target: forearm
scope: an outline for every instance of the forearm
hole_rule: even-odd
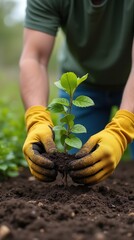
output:
[[[134,42],[133,40],[132,53],[132,65],[130,74],[126,85],[124,91],[121,104],[120,109],[128,110],[129,111],[133,113],[134,113]]]
[[[48,96],[49,88],[47,72],[46,67],[44,67],[44,65],[33,58],[26,58],[28,59],[21,60],[20,63],[20,90],[22,99],[25,109],[35,105],[40,105],[47,106]]]
[[[133,113],[134,113],[134,69],[133,69],[130,74],[128,81],[124,90],[124,91],[121,104],[120,109],[128,110],[129,111]]]

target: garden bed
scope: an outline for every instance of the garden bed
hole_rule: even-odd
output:
[[[69,183],[68,187],[63,187],[60,176],[58,178],[54,183],[46,184],[35,180],[31,175],[28,170],[21,171],[19,177],[6,180],[0,183],[0,227],[1,239],[18,240],[98,240],[120,240],[134,239],[134,161],[129,161],[120,163],[114,174],[105,181],[97,185],[91,187],[76,185],[69,178]],[[5,232],[2,238],[3,228]]]

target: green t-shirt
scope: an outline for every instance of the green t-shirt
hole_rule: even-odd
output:
[[[110,88],[114,87],[118,88],[123,86],[126,82],[130,72],[132,60],[131,59],[132,45],[134,37],[134,0],[101,0],[99,5],[94,5],[92,0],[27,0],[27,5],[25,21],[25,27],[47,33],[56,36],[58,29],[61,28],[65,34],[65,41],[62,48],[60,50],[61,72],[74,71],[79,76],[89,73],[88,81],[94,86],[104,86]]]

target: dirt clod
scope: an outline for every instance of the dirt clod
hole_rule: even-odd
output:
[[[9,228],[10,227],[8,227],[5,225],[1,225],[0,228],[0,240],[6,240],[9,236],[11,232]]]

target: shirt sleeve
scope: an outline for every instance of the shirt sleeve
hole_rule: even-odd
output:
[[[60,26],[61,19],[60,14],[60,8],[58,8],[58,5],[59,1],[57,0],[27,0],[26,15],[25,13],[24,27],[39,31],[47,33],[51,35],[55,36]]]

